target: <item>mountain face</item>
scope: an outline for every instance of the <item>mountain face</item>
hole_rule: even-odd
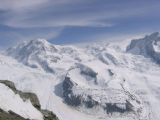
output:
[[[99,72],[94,71],[94,68],[88,68],[90,67],[84,65],[78,64],[76,67],[69,71],[63,83],[63,94],[65,102],[70,105],[75,107],[79,106],[79,109],[83,109],[80,107],[86,107],[86,109],[96,109],[99,111],[103,111],[107,113],[108,114],[117,113],[115,112],[123,114],[127,116],[131,114],[135,114],[133,115],[139,117],[138,114],[141,114],[140,112],[138,113],[138,110],[141,110],[142,113],[143,111],[142,105],[138,98],[135,97],[127,90],[124,88],[125,81],[119,78],[115,84],[115,86],[113,86],[109,84],[109,80],[116,79],[116,74],[111,71],[113,70],[109,69],[108,70],[108,75],[107,72],[107,68],[106,71],[106,80],[104,76]]]
[[[160,38],[157,32],[152,34],[141,39],[133,40],[129,44],[125,52],[121,45],[112,43],[108,44],[104,44],[90,45],[83,48],[79,48],[72,46],[64,46],[54,45],[45,40],[41,39],[28,41],[6,50],[4,54],[0,54],[0,80],[9,80],[14,83],[17,90],[19,91],[33,93],[37,96],[41,109],[50,111],[57,116],[59,120],[159,120],[160,118],[159,111],[160,113],[160,78],[160,69],[159,65],[160,61]],[[7,111],[11,110],[15,113],[20,115],[25,118],[32,119],[43,119],[43,113],[40,112],[32,106],[31,102],[23,101],[20,106],[24,106],[24,111],[20,107],[16,111],[15,106],[3,106],[3,104],[10,104],[14,101],[21,101],[20,97],[10,99],[14,94],[8,87],[0,84],[0,91],[4,89],[7,96],[1,103],[0,108],[7,112]],[[3,92],[0,93],[0,98],[2,98]],[[35,111],[35,115],[31,114],[32,111]],[[25,113],[29,109],[31,112]],[[8,103],[4,102],[8,99]]]
[[[130,44],[127,48],[126,51],[131,53],[133,54],[142,55],[146,57],[149,57],[156,61],[156,62],[160,64],[160,38],[159,33],[155,32],[157,33],[154,33],[141,39],[133,40],[132,40]]]
[[[83,61],[87,57],[82,54],[79,53],[81,53],[81,50],[76,50],[78,49],[72,46],[63,46],[53,45],[43,39],[38,39],[36,40],[32,40],[28,42],[25,42],[20,44],[15,47],[7,49],[7,55],[12,56],[12,57],[17,59],[20,62],[28,66],[33,68],[37,68],[43,70],[47,72],[54,73],[59,69],[63,69],[69,65],[68,61],[71,62],[71,61],[75,62],[77,61],[81,61],[81,59],[84,58]],[[63,63],[65,62],[66,63],[65,66]],[[83,55],[81,56],[79,55]],[[79,57],[83,57],[81,58]],[[61,65],[62,63],[63,65]]]

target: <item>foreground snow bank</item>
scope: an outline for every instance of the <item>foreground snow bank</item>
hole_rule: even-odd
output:
[[[14,93],[13,91],[6,86],[0,83],[0,108],[6,111],[10,111],[10,110],[23,117],[27,119],[27,118],[30,119],[43,120],[43,117],[41,113],[35,108],[33,106],[29,100],[27,101],[23,101],[19,95]]]

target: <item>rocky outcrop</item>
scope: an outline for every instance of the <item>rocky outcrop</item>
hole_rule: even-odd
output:
[[[126,84],[127,84],[125,79],[118,76],[115,71],[114,71],[110,68],[104,70],[106,76],[102,77],[100,72],[94,69],[94,67],[81,63],[80,63],[69,69],[66,75],[62,84],[63,90],[63,98],[65,103],[73,107],[82,112],[96,115],[102,115],[102,113],[107,116],[109,115],[118,116],[133,116],[136,118],[144,118],[145,109],[142,103],[140,98],[138,97],[127,88],[126,89]],[[116,84],[111,84],[108,82],[113,82],[118,79],[122,79]],[[108,81],[104,80],[108,79]],[[116,85],[116,89],[115,87],[114,85]]]
[[[77,65],[77,69],[78,67],[81,71],[81,75],[82,74],[92,77],[92,78],[96,78],[97,74],[95,71],[88,67],[82,64],[78,63],[75,65]]]
[[[15,94],[19,94],[21,98],[25,101],[29,99],[34,107],[38,109],[43,115],[44,120],[58,120],[57,116],[50,111],[41,109],[41,104],[40,106],[39,100],[36,94],[28,92],[23,92],[19,90],[17,90],[13,82],[6,80],[0,80],[0,84],[1,83],[9,87]],[[18,115],[12,111],[9,111],[8,113],[2,110],[0,110],[0,119],[1,120],[1,118],[1,117],[5,119],[2,119],[3,120],[25,120],[24,118]]]
[[[10,111],[6,112],[1,109],[0,110],[0,120],[26,120],[26,119],[18,115],[12,111]]]
[[[54,114],[53,113],[53,112],[46,110],[41,110],[42,115],[43,113],[44,119],[45,120],[58,120],[57,116]]]
[[[143,55],[145,57],[149,57],[153,59],[155,61],[160,64],[160,43],[159,45],[160,41],[160,37],[158,32],[154,33],[141,39],[132,40],[130,44],[130,46],[129,44],[126,50],[127,52],[138,55]]]
[[[118,112],[121,113],[129,112],[133,111],[133,106],[127,99],[123,101],[118,100],[118,98],[116,98],[116,95],[120,93],[121,94],[124,94],[124,98],[125,96],[126,98],[125,93],[122,92],[124,91],[113,90],[105,89],[101,90],[97,89],[87,89],[81,94],[76,94],[75,90],[80,90],[81,88],[68,77],[66,77],[63,83],[63,95],[65,102],[69,105],[76,107],[85,106],[87,108],[101,107],[104,110],[108,113]],[[103,96],[103,95],[108,93],[112,94],[113,101],[108,100],[111,99]],[[96,92],[100,93],[101,91],[102,93],[97,95]],[[101,99],[101,101],[98,100]],[[105,94],[102,94],[103,93]]]
[[[65,77],[65,79],[63,83],[63,96],[66,103],[73,106],[77,106],[80,105],[80,99],[76,96],[73,95],[72,88],[74,87],[74,83],[71,81],[69,77]]]
[[[0,83],[2,83],[9,87],[11,90],[12,88],[12,92],[13,90],[15,94],[19,94],[21,98],[25,101],[25,100],[30,99],[31,102],[33,106],[37,108],[37,109],[41,109],[39,108],[41,107],[38,99],[36,95],[37,94],[26,92],[24,92],[17,90],[13,82],[6,80],[2,80],[4,81],[0,81]]]

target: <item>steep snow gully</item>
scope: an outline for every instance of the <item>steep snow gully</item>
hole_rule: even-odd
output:
[[[57,116],[59,120],[160,120],[160,65],[160,37],[158,32],[145,36],[144,38],[132,40],[126,47],[120,43],[111,43],[91,45],[82,48],[78,48],[73,46],[66,46],[54,45],[43,39],[33,40],[21,43],[14,47],[12,47],[0,54],[0,80],[9,80],[14,83],[17,90],[21,91],[34,93],[38,97],[41,108],[51,111]],[[25,118],[39,120],[44,119],[42,115],[31,103],[29,99],[27,101],[22,100],[19,95],[15,94],[6,86],[0,84],[0,109],[6,112],[10,110],[19,115]]]

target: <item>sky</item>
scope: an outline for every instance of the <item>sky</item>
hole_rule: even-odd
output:
[[[43,38],[48,40],[54,44],[78,44],[99,41],[109,41],[129,39],[154,32],[159,32],[160,28],[160,0],[0,0],[0,48],[6,48],[25,40],[30,40],[39,38]]]

